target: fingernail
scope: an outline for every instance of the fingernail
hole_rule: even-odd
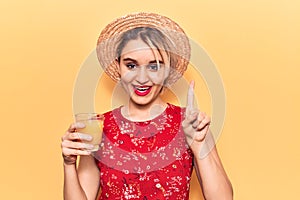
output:
[[[94,138],[92,136],[85,133],[77,132],[74,134],[78,134],[79,139],[84,140],[90,141]]]
[[[192,111],[191,115],[195,117],[196,116],[198,115],[198,112],[196,111]]]
[[[78,137],[78,134],[77,133],[73,133],[72,132],[71,137],[76,138]]]
[[[85,126],[85,124],[81,122],[77,122],[76,124],[78,128],[84,128]]]
[[[86,140],[90,141],[94,138],[92,136],[88,135],[86,136]]]
[[[89,144],[85,144],[85,148],[88,149],[93,149],[94,147],[94,145]]]

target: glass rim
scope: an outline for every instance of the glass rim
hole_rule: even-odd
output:
[[[87,121],[92,120],[104,120],[104,116],[103,114],[95,113],[77,113],[76,115],[75,113],[74,119],[75,117],[75,121],[84,121],[89,120]]]
[[[94,113],[92,113],[87,112],[83,113],[77,113],[73,116],[87,115],[101,115],[103,114],[97,113],[92,112]]]

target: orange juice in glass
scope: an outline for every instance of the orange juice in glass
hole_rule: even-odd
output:
[[[101,142],[102,138],[103,124],[104,116],[100,114],[94,113],[79,113],[75,115],[76,121],[76,122],[80,122],[86,125],[84,126],[86,127],[79,129],[77,129],[78,132],[91,135],[94,138],[90,141],[86,141],[84,142],[90,144],[94,145],[94,148],[90,151],[96,151],[99,149],[99,145]]]

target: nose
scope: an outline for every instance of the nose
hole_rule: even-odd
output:
[[[146,84],[149,80],[149,79],[146,67],[144,66],[140,66],[136,77],[136,81],[140,84],[142,85]]]

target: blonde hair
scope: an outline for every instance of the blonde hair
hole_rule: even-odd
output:
[[[123,49],[129,41],[134,40],[140,39],[152,49],[157,50],[162,58],[164,63],[169,65],[170,69],[171,71],[177,63],[177,57],[174,44],[167,36],[157,29],[156,28],[146,27],[138,27],[127,31],[123,33],[118,42],[117,48],[116,51],[116,57],[119,63],[120,63],[120,58],[122,54]]]

